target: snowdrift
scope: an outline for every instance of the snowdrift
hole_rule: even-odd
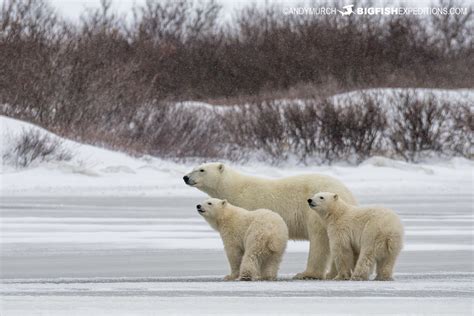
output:
[[[366,89],[358,90],[337,94],[329,98],[332,101],[337,105],[342,106],[350,100],[355,101],[362,101],[366,98],[372,99],[381,105],[388,108],[399,101],[400,95],[410,95],[416,100],[425,100],[434,96],[437,100],[450,103],[454,105],[467,102],[473,103],[474,97],[474,89],[436,89],[414,88],[375,88],[373,89]],[[238,105],[211,105],[205,102],[191,101],[185,101],[175,104],[179,107],[196,110],[225,112],[233,107]],[[298,104],[304,105],[304,99],[280,99],[275,101],[281,105]]]
[[[0,115],[1,139],[1,156],[4,157],[13,147],[21,134],[31,130],[47,135],[51,139],[57,139],[73,156],[69,161],[54,161],[42,162],[27,168],[20,169],[3,160],[0,178],[0,191],[3,196],[26,195],[110,195],[124,196],[133,195],[158,196],[205,196],[196,189],[185,186],[181,177],[198,162],[179,163],[155,158],[150,156],[132,157],[123,153],[108,150],[63,139],[37,126]],[[456,158],[446,161],[433,161],[421,164],[410,164],[381,157],[373,157],[356,166],[346,166],[341,164],[332,166],[305,166],[289,163],[283,166],[276,167],[254,162],[234,166],[244,172],[269,177],[279,177],[312,172],[334,176],[348,185],[357,195],[369,199],[372,194],[394,195],[403,193],[407,196],[414,196],[418,193],[425,192],[444,194],[472,194],[472,172],[473,162],[462,158]]]

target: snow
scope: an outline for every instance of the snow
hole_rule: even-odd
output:
[[[414,99],[421,100],[425,100],[429,98],[433,98],[439,102],[445,102],[455,104],[459,103],[472,104],[472,100],[474,99],[474,89],[430,89],[418,88],[414,89],[408,88],[377,88],[373,89],[357,90],[332,96],[331,99],[338,105],[343,105],[349,101],[355,101],[362,100],[365,98],[369,98],[384,106],[388,107],[390,105],[398,103],[400,99],[400,95],[410,94]]]
[[[363,89],[346,92],[334,95],[328,98],[331,101],[337,106],[343,106],[349,103],[357,103],[366,99],[372,100],[376,103],[388,109],[395,104],[399,104],[401,100],[400,96],[410,95],[410,100],[426,100],[433,97],[436,101],[454,105],[463,104],[470,104],[472,108],[472,101],[474,98],[474,89],[436,89],[414,88],[376,88],[372,89]],[[214,111],[220,113],[224,113],[229,110],[243,106],[241,105],[231,105],[209,104],[204,102],[192,101],[185,101],[175,104],[179,108],[197,110],[209,113]],[[277,99],[273,101],[281,106],[298,105],[302,106],[306,103],[306,99]],[[248,104],[243,105],[248,107]]]

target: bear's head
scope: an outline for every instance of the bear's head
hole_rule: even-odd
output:
[[[307,200],[308,203],[310,208],[314,210],[323,218],[325,218],[328,214],[332,208],[332,206],[338,199],[339,198],[337,194],[330,192],[320,192],[316,194],[311,198]]]
[[[198,213],[206,219],[206,220],[214,229],[218,230],[218,220],[219,216],[223,214],[226,207],[228,203],[227,200],[222,200],[214,198],[211,198],[204,201],[196,206]]]
[[[225,165],[222,163],[206,163],[208,164],[203,164],[195,168],[189,173],[184,176],[183,179],[186,184],[197,188],[203,190],[210,189],[208,188],[214,189],[218,187],[220,180],[221,176],[225,169]]]

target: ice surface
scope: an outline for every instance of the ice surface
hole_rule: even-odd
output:
[[[288,297],[285,292],[283,297],[237,297],[232,296],[206,297],[186,296],[180,297],[130,296],[126,293],[122,296],[105,297],[101,296],[84,296],[71,298],[70,296],[51,296],[45,297],[39,296],[20,296],[6,297],[3,303],[8,312],[5,316],[44,315],[62,315],[66,316],[89,315],[99,316],[104,315],[124,316],[137,315],[261,315],[275,315],[279,316],[296,315],[425,315],[472,315],[472,305],[468,299],[450,298],[417,297],[413,298],[407,297],[376,298],[370,297],[363,298],[345,297]]]
[[[225,315],[251,314],[292,315],[306,314],[343,315],[422,314],[471,315],[473,308],[472,298],[474,294],[473,249],[472,231],[474,223],[470,195],[439,196],[435,194],[418,194],[386,199],[390,195],[360,197],[361,203],[385,204],[397,210],[407,229],[406,246],[396,267],[395,282],[292,281],[290,277],[305,268],[308,242],[291,242],[282,264],[279,282],[223,282],[222,277],[229,271],[218,234],[213,232],[193,208],[200,197],[95,197],[75,196],[3,197],[0,206],[1,289],[1,315]]]

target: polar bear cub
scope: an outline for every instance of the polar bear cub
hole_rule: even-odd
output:
[[[347,204],[335,193],[327,192],[321,192],[316,194],[308,201],[310,208],[316,211],[326,224],[328,233],[331,255],[336,264],[337,274],[335,279],[342,280],[351,278],[353,280],[368,280],[370,273],[376,264],[376,280],[393,280],[393,269],[397,258],[403,246],[404,229],[398,216],[391,210],[380,207],[360,207]]]
[[[211,227],[220,233],[231,269],[231,273],[225,277],[225,280],[234,280],[238,278],[241,280],[275,280],[278,272],[279,266],[287,244],[288,238],[288,229],[282,217],[276,213],[266,209],[260,209],[253,211],[249,211],[232,205],[225,200],[211,198],[198,205],[197,210],[202,217],[208,222]]]

